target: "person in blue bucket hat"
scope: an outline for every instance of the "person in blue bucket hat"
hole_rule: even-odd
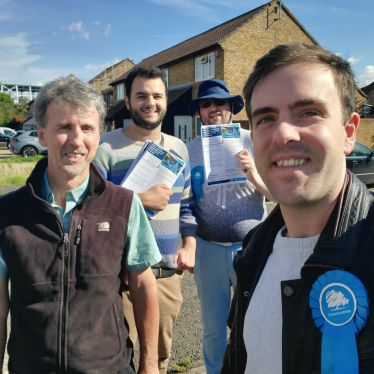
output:
[[[228,121],[222,124],[231,123],[232,115],[236,115],[243,109],[244,105],[244,101],[241,95],[231,95],[227,85],[224,81],[216,79],[209,80],[203,81],[199,87],[198,93],[198,97],[196,99],[192,100],[189,106],[189,112],[192,118],[196,112],[200,112],[199,103],[200,105],[200,100],[213,99],[217,99],[228,100],[230,105],[230,117]]]
[[[197,244],[194,274],[200,302],[203,327],[203,351],[207,374],[219,374],[222,363],[223,354],[227,344],[227,334],[226,325],[231,299],[231,287],[236,285],[236,278],[232,265],[233,258],[241,247],[241,242],[248,231],[261,222],[267,216],[264,201],[264,195],[272,199],[257,172],[252,159],[252,143],[249,130],[240,129],[244,148],[238,155],[238,160],[248,179],[245,183],[209,186],[204,181],[204,167],[201,136],[199,136],[187,144],[190,157],[191,169],[191,180],[196,209],[197,221]],[[244,107],[243,98],[239,95],[231,95],[227,85],[224,81],[216,79],[202,81],[199,87],[197,98],[191,101],[189,108],[190,116],[199,113],[202,125],[228,124],[232,122],[232,116],[238,114]]]

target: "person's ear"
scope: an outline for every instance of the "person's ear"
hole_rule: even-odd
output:
[[[129,110],[129,100],[127,96],[125,96],[125,101],[127,109]]]
[[[45,139],[45,136],[43,127],[38,126],[37,129],[38,136],[39,142],[43,147],[46,147],[47,145],[47,143]]]
[[[354,147],[356,139],[356,134],[359,126],[360,120],[360,116],[356,113],[352,113],[349,120],[346,122],[345,127],[345,131],[344,150],[344,154],[347,155],[351,153]]]

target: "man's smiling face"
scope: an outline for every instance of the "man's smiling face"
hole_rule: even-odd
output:
[[[345,155],[353,149],[355,127],[353,123],[356,117],[352,115],[345,125],[342,118],[342,106],[332,71],[328,66],[320,64],[296,63],[276,70],[268,74],[255,86],[251,101],[251,110],[253,129],[252,134],[256,164],[259,173],[272,194],[282,205],[301,206],[308,204],[313,204],[326,198],[335,198],[342,188],[345,172]]]
[[[231,109],[230,104],[227,99],[224,104],[218,107],[213,101],[211,105],[207,108],[200,107],[200,116],[203,123],[205,125],[228,124],[230,120],[231,114]]]
[[[131,118],[134,124],[147,130],[152,130],[160,126],[166,114],[167,102],[167,98],[165,86],[160,78],[146,78],[137,76],[132,83],[130,99],[126,97],[125,100],[131,115]]]
[[[47,123],[45,127],[38,127],[38,135],[41,145],[48,147],[48,175],[62,181],[65,180],[77,179],[77,185],[83,182],[89,173],[89,165],[95,155],[100,140],[99,127],[99,116],[95,107],[90,110],[83,110],[79,113],[71,112],[67,109],[57,109],[52,102],[48,107],[47,112]]]

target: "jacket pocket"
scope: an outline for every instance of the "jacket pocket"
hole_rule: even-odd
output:
[[[81,224],[79,245],[76,241],[76,255],[77,259],[76,263],[75,276],[78,278],[86,278],[105,277],[118,273],[121,268],[121,263],[124,258],[127,235],[123,219],[116,217],[95,218],[84,218]]]

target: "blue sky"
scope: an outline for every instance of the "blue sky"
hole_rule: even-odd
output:
[[[43,84],[57,77],[72,73],[87,81],[110,65],[128,57],[137,63],[146,58],[244,13],[264,4],[264,0],[117,0],[67,0],[63,1],[49,0],[0,0],[0,82],[23,84]],[[352,64],[359,86],[364,86],[374,81],[374,59],[373,36],[374,0],[289,0],[284,3],[301,23],[322,46],[348,59]]]

